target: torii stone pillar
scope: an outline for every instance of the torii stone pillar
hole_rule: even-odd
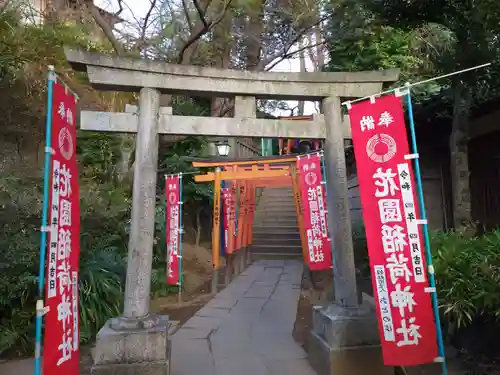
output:
[[[168,375],[168,340],[165,319],[150,314],[148,309],[151,271],[152,233],[154,226],[153,206],[154,176],[157,159],[157,134],[218,136],[223,137],[294,138],[325,139],[328,193],[327,204],[336,270],[334,274],[335,298],[330,305],[314,310],[314,326],[310,336],[309,361],[320,375],[343,375],[390,374],[393,369],[383,366],[375,312],[372,306],[366,306],[358,301],[350,219],[347,196],[346,170],[342,139],[350,136],[341,115],[341,98],[353,98],[372,95],[380,91],[383,83],[398,80],[398,70],[371,72],[343,73],[292,73],[250,72],[165,64],[161,62],[142,59],[120,58],[66,49],[66,57],[76,71],[87,71],[90,82],[96,89],[140,92],[139,119],[133,113],[111,113],[83,111],[81,115],[81,129],[100,131],[138,132],[137,165],[134,183],[131,236],[129,249],[126,296],[123,317],[113,319],[99,332],[93,374],[136,375]],[[245,112],[235,118],[221,118],[174,116],[163,112],[159,107],[159,92],[173,94],[189,94],[217,97],[256,97],[266,99],[301,100],[322,100],[324,114],[311,121],[266,120],[254,118]]]

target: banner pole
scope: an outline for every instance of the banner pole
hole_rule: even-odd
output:
[[[447,371],[444,346],[443,337],[440,319],[435,277],[430,246],[430,240],[425,207],[419,159],[418,157],[414,159],[415,177],[417,184],[417,190],[419,201],[421,218],[424,222],[423,226],[423,230],[426,254],[429,279],[429,283],[432,290],[431,295],[435,321],[437,338],[439,353],[439,357],[436,358],[436,362],[441,362],[442,366],[442,375],[447,375]],[[407,99],[409,123],[410,125],[412,154],[413,153],[418,155],[418,148],[416,140],[416,136],[410,87],[408,87]]]
[[[324,188],[325,194],[325,199],[328,195],[328,185],[327,181],[326,164],[324,152],[322,149],[319,153],[321,161],[322,171],[322,183],[325,189]],[[335,251],[333,243],[330,236],[329,237],[329,242],[331,246],[332,258],[332,268],[334,275],[332,276],[336,277],[337,270],[336,266],[334,253]],[[328,218],[328,213],[327,216]]]
[[[179,242],[178,249],[179,249],[178,260],[179,285],[178,296],[178,303],[180,304],[182,301],[183,274],[182,271],[182,255],[183,231],[184,233],[183,226],[183,194],[182,171],[179,175],[179,233],[178,238]]]
[[[46,246],[48,228],[47,224],[49,191],[50,171],[50,166],[52,150],[51,145],[52,115],[53,87],[56,78],[54,66],[48,66],[47,106],[46,129],[44,170],[44,181],[42,211],[41,230],[40,253],[39,273],[38,282],[38,299],[36,305],[36,336],[34,374],[39,375],[41,372],[41,350],[42,328],[42,319],[45,312],[44,305],[44,286],[45,268]]]
[[[326,166],[324,154],[324,150],[321,150],[320,152],[321,160],[321,164],[322,168],[324,185],[325,189],[325,197],[329,196],[328,195],[328,187],[326,179]]]

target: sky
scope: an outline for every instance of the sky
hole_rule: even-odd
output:
[[[150,2],[147,0],[125,0],[124,3],[126,6],[121,14],[121,17],[132,24],[137,24],[137,20],[145,17],[149,9]],[[280,72],[300,72],[299,58],[295,59],[288,59],[281,62],[274,67],[271,71]],[[94,4],[106,10],[113,12],[118,11],[118,0],[95,0]],[[317,112],[314,103],[306,101],[304,110],[306,115],[315,113]],[[313,71],[313,65],[311,60],[306,57],[306,69],[309,71]],[[290,107],[295,107],[298,103],[295,101],[288,101]],[[277,115],[289,115],[289,113],[274,114]]]

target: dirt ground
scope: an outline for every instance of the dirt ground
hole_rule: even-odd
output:
[[[193,245],[184,243],[183,246],[183,266],[184,282],[180,304],[178,294],[172,294],[166,297],[162,297],[152,302],[151,307],[151,311],[169,315],[171,320],[183,323],[187,320],[207,302],[211,297],[210,292],[210,288],[212,272],[212,265],[210,252],[206,247]]]
[[[151,311],[162,314],[169,315],[170,321],[178,321],[182,325],[189,319],[209,301],[212,297],[210,290],[212,271],[212,265],[210,253],[207,247],[183,243],[183,263],[184,285],[181,297],[181,301],[179,304],[179,297],[177,293],[164,297],[159,298],[151,302]],[[81,348],[81,360],[80,375],[89,374],[93,363],[90,347]]]
[[[293,333],[294,340],[302,345],[305,351],[307,352],[307,340],[309,332],[312,328],[312,310],[313,306],[322,305],[326,304],[328,300],[331,300],[333,296],[333,275],[331,271],[314,272],[311,278],[307,271],[303,273],[301,285],[301,292],[297,308],[297,313]]]

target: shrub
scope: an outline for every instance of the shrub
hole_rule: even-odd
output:
[[[431,234],[431,247],[437,282],[437,286],[440,310],[445,322],[450,327],[450,332],[464,328],[476,321],[490,321],[500,319],[500,230],[495,231],[479,237],[474,235],[468,230],[457,232],[447,232],[437,231]],[[365,232],[363,226],[353,227],[353,242],[356,265],[363,276],[369,276],[370,272]]]
[[[122,161],[122,149],[128,139],[112,134],[78,134],[77,151],[79,164],[81,216],[79,301],[82,345],[91,341],[107,319],[120,314],[123,302],[126,256],[131,201],[129,184],[118,179],[117,167]],[[36,26],[22,23],[16,9],[0,13],[0,86],[9,88],[0,92],[0,109],[4,115],[0,143],[14,139],[19,148],[21,139],[30,144],[28,152],[31,157],[36,153],[34,145],[41,145],[43,139],[46,96],[46,65],[55,65],[59,75],[81,94],[80,106],[105,109],[112,109],[129,94],[96,93],[89,89],[85,74],[72,72],[65,61],[62,45],[71,45],[88,50],[105,52],[108,47],[94,43],[83,25],[63,25],[55,24]],[[0,289],[0,355],[14,352],[18,354],[33,353],[35,318],[35,305],[37,298],[37,277],[39,270],[40,219],[42,192],[39,166],[30,162],[21,165],[21,158],[14,155],[13,171],[8,171],[0,164]],[[166,285],[164,256],[161,243],[157,236],[151,292],[155,296],[168,294],[171,289]],[[189,142],[182,142],[160,158],[168,167],[173,164],[162,159],[179,155],[196,156],[192,154],[203,146],[192,138]],[[195,191],[185,200],[204,201],[206,196],[203,188],[192,183],[188,186]],[[194,104],[185,106],[193,110],[197,108]],[[185,180],[187,186],[193,176]],[[174,170],[185,172],[185,168]]]
[[[468,325],[478,318],[491,317],[496,318],[500,317],[500,232],[498,230],[480,237],[473,236],[466,232],[434,233],[432,237],[432,249],[437,282],[439,300],[442,313],[449,324],[458,329]]]
[[[0,354],[15,351],[15,354],[26,354],[33,350],[35,322],[35,305],[37,298],[37,279],[39,268],[40,217],[41,195],[41,179],[18,178],[11,176],[0,176],[0,246],[3,250],[0,254]],[[81,245],[80,276],[79,286],[80,290],[81,334],[83,344],[87,343],[108,318],[118,315],[121,310],[125,272],[125,249],[128,208],[117,207],[114,196],[94,184],[91,190],[100,192],[100,200],[103,204],[98,212],[82,204],[82,222]],[[121,211],[122,215],[116,215],[112,221],[106,213],[111,200],[114,205],[114,214]],[[82,189],[83,201],[92,202],[92,197],[86,191],[90,189]],[[128,206],[126,196],[122,195],[122,201]]]

